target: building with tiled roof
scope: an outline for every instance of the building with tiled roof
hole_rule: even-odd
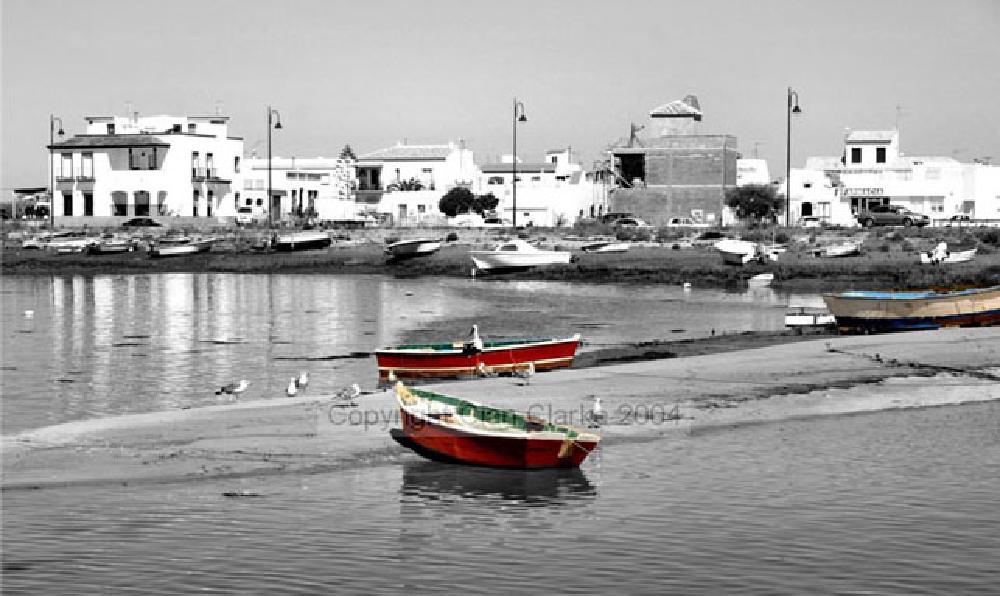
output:
[[[184,218],[189,223],[235,215],[242,183],[240,164],[243,151],[243,139],[228,135],[228,118],[224,116],[157,116],[141,117],[135,113],[129,116],[87,116],[85,132],[50,145],[53,177],[53,212],[56,223],[68,224],[113,225],[133,216],[170,217]]]

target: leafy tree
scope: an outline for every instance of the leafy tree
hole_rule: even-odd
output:
[[[470,212],[475,197],[471,191],[463,187],[456,186],[443,195],[439,202],[439,210],[449,217],[453,217],[460,213]]]
[[[357,161],[357,157],[354,151],[349,144],[345,144],[344,148],[340,151],[340,158],[345,160],[349,159]]]
[[[480,214],[484,214],[485,212],[494,210],[499,205],[499,199],[490,192],[483,195],[476,196],[472,204],[472,210]]]
[[[734,210],[737,218],[757,222],[770,218],[776,213],[780,211],[783,204],[783,197],[777,196],[772,185],[745,185],[727,190],[725,201],[726,205]]]

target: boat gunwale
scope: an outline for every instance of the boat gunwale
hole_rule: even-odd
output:
[[[845,300],[867,300],[890,301],[919,300],[935,300],[959,298],[994,292],[1000,293],[1000,285],[983,288],[973,288],[951,292],[938,293],[932,290],[923,292],[885,292],[873,291],[867,294],[862,291],[852,291],[834,294],[830,293],[821,294],[825,298],[831,298]]]
[[[430,344],[404,344],[400,346],[393,346],[376,350],[374,354],[399,355],[397,354],[430,355],[461,354],[465,352],[464,342],[442,343]],[[477,353],[493,352],[530,347],[553,345],[580,341],[580,333],[572,336],[563,338],[518,338],[511,340],[504,340],[484,341],[483,349]],[[511,343],[500,343],[509,341]]]

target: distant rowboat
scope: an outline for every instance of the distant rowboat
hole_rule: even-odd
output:
[[[415,238],[413,239],[397,241],[386,246],[385,251],[389,258],[402,260],[403,259],[428,256],[438,251],[441,247],[441,241],[436,239],[426,238]]]
[[[456,463],[505,468],[576,468],[598,446],[601,436],[576,428],[553,423],[516,412],[495,408],[464,399],[406,387],[398,382],[395,389],[400,410],[402,429],[394,429],[391,435],[399,443],[430,459]]]
[[[932,291],[896,292],[851,291],[838,294],[826,294],[823,298],[841,330],[867,333],[952,327],[985,326],[1000,324],[1000,286],[943,293]]]
[[[289,251],[308,250],[330,247],[332,240],[326,232],[320,231],[299,231],[276,235],[273,242],[273,247],[278,251],[291,252]]]
[[[375,351],[380,379],[385,380],[392,378],[454,378],[480,375],[484,373],[514,373],[529,368],[538,371],[571,366],[580,340],[580,334],[565,338],[546,338],[491,340],[481,342],[481,348],[465,342],[401,345]]]

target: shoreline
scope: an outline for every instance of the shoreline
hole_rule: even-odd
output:
[[[737,360],[728,352],[550,371],[526,380],[508,377],[453,382],[423,386],[501,407],[574,418],[585,413],[594,395],[601,395],[611,420],[602,430],[605,447],[635,440],[653,440],[727,426],[884,410],[1000,400],[1000,371],[987,370],[1000,365],[1000,328],[915,332],[885,336],[834,336],[739,350]],[[279,397],[181,410],[171,410],[65,423],[3,437],[3,490],[252,477],[276,474],[305,474],[391,462],[414,456],[395,444],[387,434],[396,408],[392,392],[378,391],[361,396],[358,408],[335,408],[330,396]],[[642,420],[639,411],[677,408],[681,419]],[[880,392],[866,397],[855,390],[868,384]],[[962,382],[927,385],[927,376]],[[924,396],[909,385],[935,389]]]

